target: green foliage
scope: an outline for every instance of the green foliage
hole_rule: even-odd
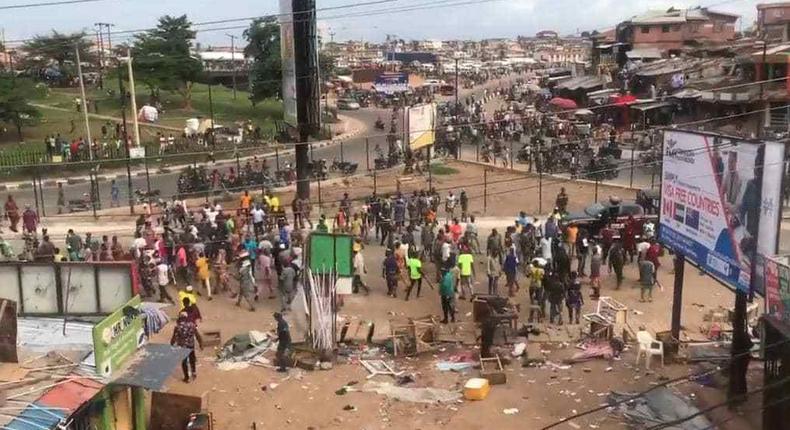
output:
[[[185,109],[191,109],[192,85],[199,80],[202,74],[202,63],[191,55],[191,49],[196,33],[192,28],[192,24],[185,15],[174,17],[167,15],[160,18],[156,28],[145,33],[136,35],[132,53],[134,60],[133,66],[136,80],[145,84],[151,92],[152,97],[156,96],[159,90],[169,90],[178,92],[183,98]]]
[[[16,78],[8,74],[0,75],[0,121],[12,125],[16,128],[20,142],[23,139],[22,128],[35,125],[39,122],[41,115],[38,109],[29,103],[31,100],[42,97],[46,92],[46,87],[35,84],[32,80],[24,78]]]
[[[35,36],[32,40],[24,44],[23,49],[26,53],[23,66],[27,68],[40,69],[48,66],[57,65],[64,81],[76,74],[76,47],[79,46],[80,54],[80,59],[83,63],[95,61],[95,56],[91,51],[92,42],[87,39],[85,32],[80,32],[68,34],[58,32],[53,30],[51,34]]]
[[[453,175],[459,173],[458,169],[441,164],[432,164],[430,169],[432,174],[437,175]]]
[[[253,59],[250,74],[251,101],[256,102],[279,95],[281,88],[282,71],[280,43],[280,29],[274,17],[255,19],[243,34],[248,43],[244,50],[246,56]]]

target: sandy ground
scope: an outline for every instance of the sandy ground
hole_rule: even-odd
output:
[[[507,368],[508,384],[495,386],[487,400],[440,405],[425,405],[391,400],[378,394],[355,392],[339,395],[334,392],[351,381],[366,382],[367,371],[353,359],[328,371],[306,372],[294,369],[287,377],[268,368],[252,367],[243,370],[221,371],[214,366],[212,350],[199,351],[199,379],[187,385],[180,381],[180,371],[176,371],[167,385],[172,392],[206,396],[207,408],[213,412],[219,429],[249,429],[254,421],[258,428],[331,429],[442,429],[448,426],[460,429],[539,429],[557,420],[599,405],[610,390],[631,391],[646,389],[661,378],[687,375],[690,368],[684,365],[655,365],[652,373],[634,368],[634,350],[625,353],[622,361],[595,360],[563,370],[544,368],[523,368],[514,363]],[[482,216],[481,226],[499,225],[503,231],[520,209],[532,214],[539,213],[538,180],[497,170],[484,175],[483,167],[451,164],[459,173],[433,176],[433,185],[444,196],[449,189],[468,191],[472,212]],[[408,301],[386,297],[383,279],[379,276],[383,250],[374,244],[365,249],[371,295],[349,296],[339,314],[351,320],[372,320],[376,322],[376,341],[382,341],[388,332],[388,320],[394,316],[441,315],[438,293],[426,287],[421,298]],[[659,271],[659,280],[666,290],[656,291],[654,303],[640,303],[635,264],[627,267],[624,288],[614,292],[614,276],[603,276],[603,295],[610,295],[630,307],[628,319],[633,328],[644,325],[652,332],[669,330],[672,289],[671,258],[666,256]],[[210,302],[199,302],[204,318],[200,330],[220,330],[224,340],[249,330],[269,331],[275,327],[271,312],[278,310],[279,300],[262,299],[255,313],[235,307],[232,299],[221,296]],[[733,295],[714,281],[687,266],[683,305],[683,324],[689,335],[698,332],[705,312],[718,306],[732,306]],[[438,351],[413,358],[392,359],[397,368],[414,374],[415,382],[408,386],[459,389],[468,378],[478,376],[477,369],[465,374],[435,371],[435,361],[457,350],[450,344]],[[56,237],[70,227],[99,234],[117,233],[128,236],[134,222],[127,216],[106,216],[96,221],[55,216],[45,221]],[[561,183],[547,180],[543,187],[542,212],[548,212],[561,185],[570,195],[570,210],[579,210],[594,200],[595,189],[591,184]],[[373,189],[373,177],[359,177],[337,182],[321,189],[325,211],[330,213],[345,191],[353,198],[365,198]],[[573,421],[582,428],[622,429],[620,420],[602,411]],[[531,351],[544,351],[545,358],[557,363],[577,351],[572,343],[545,343],[531,347]],[[470,302],[459,302],[459,322],[453,327],[467,342],[474,339]],[[376,187],[379,194],[395,191],[395,173],[376,175]],[[404,192],[427,187],[427,177],[400,178]],[[597,193],[601,200],[613,193],[632,200],[633,191],[601,186]],[[173,329],[169,326],[153,340],[167,343]],[[702,390],[695,383],[683,383],[677,388],[685,391]],[[515,299],[523,305],[528,302],[524,288]],[[595,302],[586,301],[582,313],[594,311]],[[483,276],[478,276],[477,292],[485,289]],[[505,416],[503,409],[518,408],[518,414]],[[585,327],[570,326],[569,333],[577,333]],[[474,351],[474,346],[465,345],[457,351]],[[388,376],[378,376],[374,380],[391,382]],[[482,258],[478,258],[478,272],[483,274]],[[290,202],[291,194],[281,196],[282,202]],[[302,336],[294,323],[294,338]],[[344,411],[346,405],[354,406],[356,411]],[[559,429],[577,428],[565,423]],[[384,352],[380,357],[391,360]],[[585,283],[585,298],[589,291]]]

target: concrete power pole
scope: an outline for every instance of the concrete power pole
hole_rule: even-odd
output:
[[[94,156],[93,149],[93,143],[91,135],[90,126],[87,108],[86,96],[80,58],[80,49],[79,44],[75,44],[75,48],[77,67],[79,80],[81,95],[81,105],[85,122],[86,134],[90,160],[93,160]]]
[[[233,95],[233,99],[236,100],[237,96],[237,69],[235,61],[235,40],[237,36],[229,34],[225,34],[231,39],[231,57],[232,75]]]
[[[130,49],[127,48],[128,63],[127,64],[128,68],[129,80],[129,86],[133,123],[135,142],[135,147],[140,147],[140,137],[138,120],[137,113],[136,96],[134,79],[132,62],[133,62]]]

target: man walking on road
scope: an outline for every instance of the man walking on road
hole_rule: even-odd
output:
[[[407,261],[407,265],[409,272],[410,284],[406,291],[405,301],[408,301],[412,290],[416,284],[417,289],[416,296],[418,298],[420,297],[423,273],[422,270],[422,262],[412,251],[410,256]]]
[[[277,367],[278,365],[277,372],[286,372],[288,363],[288,354],[291,348],[291,337],[289,325],[281,313],[277,312],[273,315],[277,325],[277,334],[278,344],[276,353]]]
[[[182,311],[179,314],[170,344],[190,350],[189,354],[182,362],[182,369],[184,376],[183,381],[186,383],[190,382],[190,369],[193,381],[197,378],[196,366],[195,343],[197,339],[198,346],[203,350],[203,342],[196,325],[189,317],[187,313]]]

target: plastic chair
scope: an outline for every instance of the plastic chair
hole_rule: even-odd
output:
[[[649,332],[643,330],[636,333],[638,348],[636,359],[636,365],[638,365],[640,357],[644,354],[645,358],[645,363],[646,369],[650,369],[651,356],[661,356],[661,365],[664,366],[664,352],[663,343],[653,338]]]

